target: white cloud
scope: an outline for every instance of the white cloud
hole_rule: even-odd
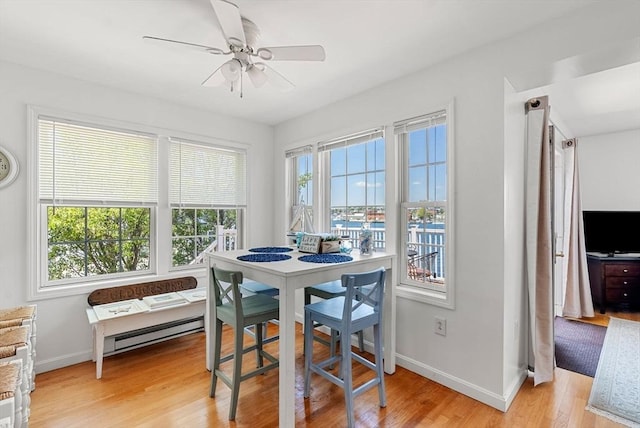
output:
[[[377,182],[375,183],[367,183],[364,181],[358,181],[360,182],[356,182],[355,185],[357,187],[375,187],[377,188],[382,187],[382,183]]]

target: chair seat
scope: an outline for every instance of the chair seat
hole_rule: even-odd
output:
[[[250,325],[256,324],[256,319],[260,319],[260,323],[265,316],[271,313],[279,311],[279,301],[265,295],[255,295],[247,297],[241,299],[242,309],[245,321],[243,327]],[[223,322],[230,324],[235,325],[235,310],[232,304],[226,303],[216,307],[217,315]]]
[[[321,301],[305,306],[305,309],[312,313],[315,320],[331,328],[338,329],[342,326],[342,320],[345,302],[345,297],[341,296],[330,299]],[[375,316],[374,310],[371,306],[365,305],[360,305],[352,314],[352,324],[354,327],[367,319],[368,317]],[[353,305],[357,304],[357,301],[353,300]]]
[[[252,281],[247,281],[241,284],[241,289],[248,291],[254,294],[259,294],[274,297],[279,295],[279,289],[268,285]]]
[[[305,306],[310,305],[312,296],[327,300],[346,295],[346,289],[342,284],[341,279],[332,281],[304,288]],[[320,337],[314,335],[314,340],[324,344],[330,347],[331,355],[335,355],[337,343],[340,339],[336,331],[332,330],[331,335],[331,339],[327,341]],[[358,337],[358,346],[360,351],[364,351],[364,336],[362,330],[355,331]],[[320,327],[324,323],[318,322],[314,323],[314,327]],[[303,352],[304,354],[306,351],[306,346]]]
[[[305,288],[305,293],[324,299],[330,299],[341,295],[344,296],[346,292],[345,287],[343,287],[340,280],[335,280],[337,281],[333,281],[312,286]]]

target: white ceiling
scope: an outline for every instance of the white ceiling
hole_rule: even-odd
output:
[[[261,31],[260,46],[322,44],[328,57],[324,62],[272,62],[271,66],[297,86],[293,91],[282,93],[270,87],[255,89],[247,81],[243,100],[223,87],[203,87],[199,84],[227,58],[192,50],[171,48],[143,41],[142,36],[147,35],[224,48],[225,44],[209,0],[0,0],[0,59],[182,104],[269,124],[276,124],[426,67],[467,50],[504,38],[588,4],[594,0],[448,0],[234,0],[243,15],[257,24]],[[561,111],[564,98],[581,107],[572,109],[566,119],[578,127],[591,105],[579,96],[575,85],[564,90],[556,87],[551,99],[557,111]],[[640,101],[640,82],[637,65],[630,75],[636,86],[631,90]],[[613,79],[620,85],[621,75]],[[631,109],[639,109],[637,102]]]

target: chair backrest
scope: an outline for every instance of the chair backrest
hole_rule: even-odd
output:
[[[231,304],[235,307],[237,316],[242,310],[242,306],[241,302],[242,296],[239,285],[243,280],[243,276],[242,272],[236,271],[229,271],[213,267],[211,268],[210,285],[210,292],[212,296],[214,296],[215,305],[220,306],[225,303]]]
[[[346,287],[345,304],[343,314],[343,319],[350,325],[353,312],[363,305],[371,306],[379,318],[379,322],[381,322],[383,298],[384,297],[385,269],[381,268],[373,271],[354,274],[346,274],[342,275],[341,279],[343,287]]]

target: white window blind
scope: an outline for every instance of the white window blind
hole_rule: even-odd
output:
[[[357,144],[381,138],[384,136],[382,129],[376,128],[339,138],[319,143],[318,147],[319,151],[324,151]]]
[[[190,206],[199,207],[214,206],[219,207],[224,206],[237,207],[246,205],[246,155],[244,151],[233,150],[204,145],[193,142],[171,139],[170,145],[169,188],[169,201],[171,206],[186,207]]]
[[[121,130],[101,128],[44,117],[39,117],[38,122],[39,191],[40,201],[46,203],[91,203],[156,204],[158,196],[158,178],[157,170],[158,144],[155,136]]]
[[[312,153],[313,152],[313,148],[311,145],[307,145],[302,147],[290,150],[285,153],[285,158],[290,158]]]
[[[394,135],[410,132],[419,129],[427,128],[447,123],[446,122],[446,110],[442,110],[426,115],[412,118],[397,122],[394,123]]]

